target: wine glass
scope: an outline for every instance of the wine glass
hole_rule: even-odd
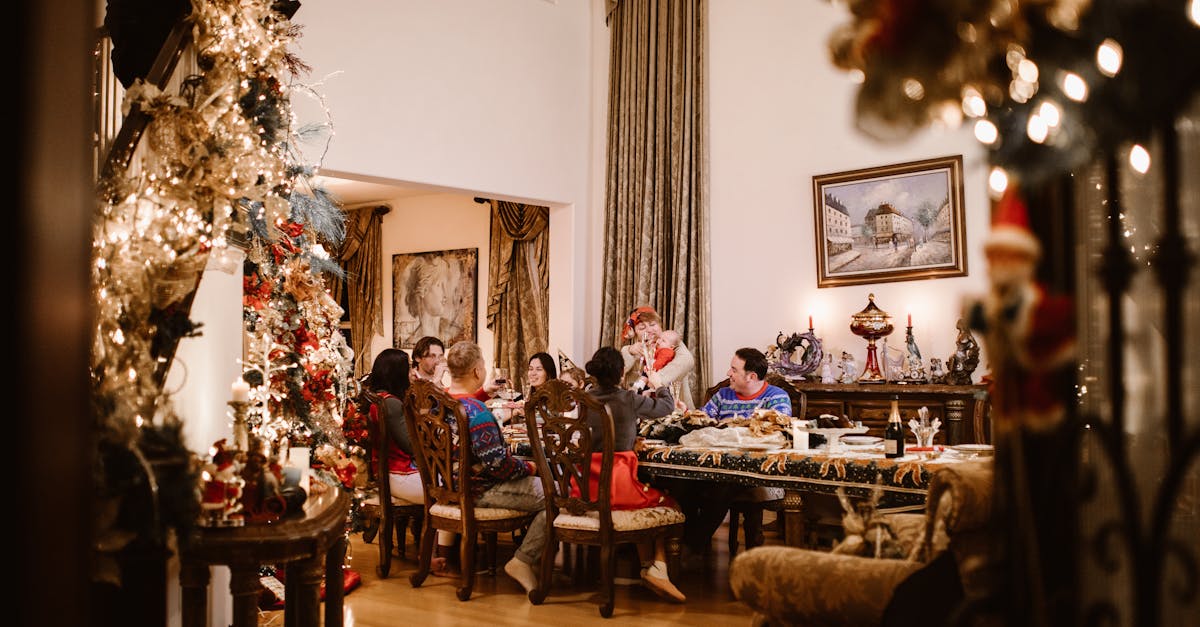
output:
[[[497,368],[496,371],[494,381],[499,387],[497,391],[497,395],[504,400],[511,400],[511,391],[507,368]]]

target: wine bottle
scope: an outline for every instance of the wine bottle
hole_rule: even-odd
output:
[[[904,456],[904,433],[898,406],[898,400],[894,398],[891,402],[891,407],[887,426],[884,435],[884,449],[886,458],[896,458]]]

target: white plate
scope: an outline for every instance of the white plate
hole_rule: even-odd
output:
[[[842,444],[853,446],[869,446],[878,444],[882,442],[882,438],[876,436],[856,435],[843,435],[840,440]]]
[[[642,439],[642,445],[649,447],[657,447],[668,446],[668,444],[665,440],[659,439]]]
[[[949,447],[959,453],[966,455],[982,457],[991,456],[994,454],[994,446],[985,444],[961,444]]]

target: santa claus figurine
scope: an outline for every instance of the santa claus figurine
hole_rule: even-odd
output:
[[[1065,416],[1065,402],[1072,388],[1075,350],[1074,313],[1070,298],[1050,294],[1034,278],[1041,251],[1040,243],[1029,228],[1028,210],[1016,187],[1011,186],[994,208],[992,229],[984,245],[991,290],[984,296],[967,303],[965,316],[970,326],[982,334],[991,367],[991,386],[992,420],[996,430],[1010,428],[1046,429],[1057,425]]]

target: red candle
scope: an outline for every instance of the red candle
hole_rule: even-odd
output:
[[[910,327],[912,326],[912,317],[910,312],[907,316],[907,326]]]
[[[813,319],[811,315],[809,315],[808,318],[808,327],[810,330],[813,329]]]

